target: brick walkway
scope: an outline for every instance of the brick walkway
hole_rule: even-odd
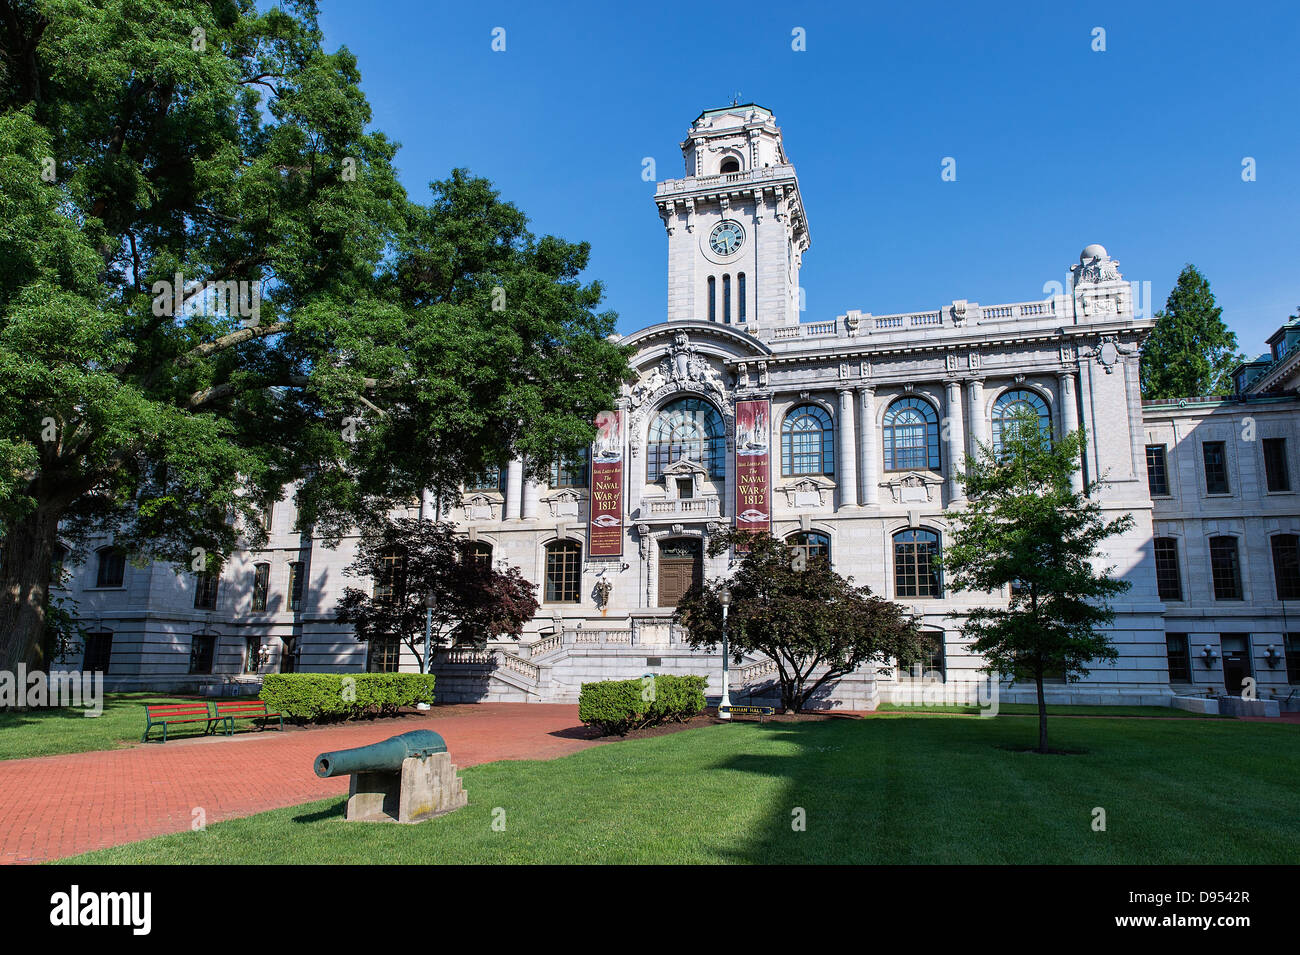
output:
[[[439,707],[431,715],[326,728],[249,731],[232,738],[209,737],[140,745],[120,750],[0,761],[0,863],[37,862],[191,828],[195,809],[203,809],[207,824],[347,793],[348,778],[319,779],[313,772],[313,759],[319,752],[362,745],[415,729],[430,728],[442,734],[457,767],[505,759],[551,759],[597,744],[580,738],[576,704],[500,703]]]

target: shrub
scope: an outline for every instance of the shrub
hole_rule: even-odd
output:
[[[259,697],[272,709],[297,722],[327,722],[395,714],[403,706],[433,702],[435,678],[432,674],[396,673],[317,674],[266,674]]]
[[[583,684],[580,692],[579,715],[581,721],[595,728],[602,735],[626,735],[629,731],[668,722],[681,722],[701,712],[705,708],[704,687],[707,679],[696,676],[655,676],[652,683],[644,678],[624,681],[605,681]]]

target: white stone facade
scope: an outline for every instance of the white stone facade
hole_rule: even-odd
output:
[[[680,642],[661,592],[681,557],[736,519],[735,405],[740,398],[771,400],[771,527],[778,536],[812,532],[828,539],[834,570],[912,608],[944,641],[942,671],[950,684],[981,678],[960,631],[965,611],[1002,595],[899,595],[894,535],[927,530],[943,542],[962,492],[953,465],[993,437],[995,409],[1007,392],[1028,392],[1044,407],[1057,434],[1083,426],[1090,436],[1078,480],[1103,477],[1105,510],[1134,516],[1133,530],[1109,542],[1106,559],[1133,587],[1117,602],[1112,637],[1121,655],[1080,683],[1051,686],[1049,698],[1085,702],[1166,702],[1173,693],[1214,685],[1210,670],[1171,690],[1165,630],[1191,633],[1194,652],[1219,631],[1277,633],[1281,607],[1260,598],[1261,582],[1229,610],[1204,599],[1201,538],[1220,526],[1244,535],[1251,581],[1270,528],[1300,529],[1294,496],[1263,496],[1254,465],[1239,457],[1231,497],[1208,502],[1195,497],[1195,455],[1182,446],[1207,430],[1236,428],[1238,412],[1216,408],[1151,408],[1144,414],[1139,389],[1139,344],[1154,320],[1134,316],[1132,291],[1103,247],[1086,248],[1063,295],[986,307],[970,301],[937,302],[907,314],[877,315],[858,310],[801,323],[798,272],[810,241],[797,178],[770,112],[751,104],[704,112],[682,143],[686,176],[659,184],[655,199],[669,243],[667,320],[628,336],[637,377],[620,399],[626,418],[623,555],[595,560],[587,553],[588,492],[585,486],[550,488],[522,480],[522,462],[512,462],[499,489],[468,491],[445,517],[491,548],[496,563],[516,567],[545,590],[548,545],[569,541],[581,548],[580,581],[572,600],[546,601],[521,642],[447,655],[438,664],[441,699],[575,700],[584,680],[636,677],[648,671],[709,674],[716,694],[719,659],[692,652]],[[270,648],[261,672],[280,670],[289,645],[301,670],[347,671],[366,666],[366,650],[332,617],[356,543],[346,539],[334,549],[294,533],[290,498],[277,507],[269,550],[237,555],[225,568],[214,610],[193,610],[193,576],[127,566],[125,589],[95,590],[93,557],[73,581],[83,620],[113,636],[108,685],[180,685],[241,678],[249,638]],[[655,437],[659,414],[685,397],[720,418],[720,461],[703,452],[667,460]],[[833,466],[784,475],[782,428],[797,408],[829,424],[818,454],[829,450]],[[934,447],[906,466],[890,468],[887,415],[908,403],[934,419]],[[827,689],[821,705],[859,708],[907,694],[908,682],[861,672]],[[1187,601],[1174,604],[1159,598],[1153,550],[1153,518],[1161,536],[1175,535],[1186,549]],[[1171,450],[1175,492],[1152,503],[1145,446],[1163,441]],[[773,666],[755,657],[734,678],[736,702],[771,689]],[[190,640],[196,632],[216,637],[215,676],[188,673]],[[1292,435],[1296,401],[1270,403],[1266,428]],[[267,609],[250,610],[256,564],[270,564]],[[300,607],[287,607],[289,562],[300,562],[304,581]],[[701,559],[704,578],[727,573],[726,555]],[[1016,687],[1001,698],[1028,699],[1032,688]],[[649,473],[655,452],[663,477]]]

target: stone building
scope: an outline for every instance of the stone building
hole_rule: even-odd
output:
[[[719,660],[689,650],[671,622],[675,601],[692,582],[726,573],[728,556],[707,557],[706,541],[726,525],[765,527],[813,553],[829,553],[835,570],[912,609],[941,640],[942,652],[907,672],[853,674],[827,689],[823,705],[862,707],[915,690],[921,671],[952,685],[980,676],[960,631],[965,611],[1000,595],[953,594],[932,567],[962,496],[956,467],[978,442],[997,444],[1008,418],[1026,407],[1057,434],[1085,426],[1091,436],[1076,480],[1104,477],[1103,507],[1135,517],[1132,531],[1109,542],[1107,560],[1133,587],[1117,602],[1112,637],[1121,655],[1080,683],[1052,686],[1051,698],[1084,702],[1166,702],[1180,688],[1223,687],[1224,665],[1200,663],[1202,648],[1214,645],[1223,661],[1245,640],[1246,666],[1272,688],[1286,690],[1288,668],[1265,655],[1287,641],[1286,603],[1265,574],[1277,546],[1294,547],[1300,523],[1291,489],[1295,397],[1148,406],[1140,400],[1138,347],[1154,320],[1134,314],[1132,289],[1102,245],[1085,247],[1060,295],[992,305],[958,299],[888,316],[857,310],[801,322],[799,272],[811,240],[798,180],[772,113],[751,103],[704,111],[692,124],[682,145],[685,176],[658,184],[654,199],[669,245],[666,320],[625,337],[636,373],[585,459],[553,462],[547,483],[524,480],[521,460],[467,488],[448,514],[485,555],[538,583],[543,607],[519,643],[442,654],[437,663],[441,699],[575,700],[584,680],[668,672],[718,673]],[[84,621],[99,635],[87,648],[87,663],[108,664],[109,687],[256,679],[256,672],[416,667],[398,648],[365,647],[332,619],[355,541],[331,549],[295,532],[291,494],[270,515],[268,548],[234,555],[216,584],[158,566],[143,570],[91,558],[72,582]],[[740,699],[770,692],[774,666],[753,657],[734,673]],[[1236,540],[1240,596],[1222,599],[1209,585],[1225,559],[1224,537]],[[1222,445],[1229,490],[1205,494],[1202,446]],[[590,507],[593,471],[614,493],[614,506]],[[1252,414],[1262,440],[1248,448],[1233,437]],[[1250,370],[1261,393],[1278,389],[1271,365]],[[1169,540],[1178,556],[1181,590],[1175,598],[1168,570]],[[1286,487],[1264,476],[1279,453],[1285,458]],[[1019,685],[1002,698],[1027,698],[1032,689]]]

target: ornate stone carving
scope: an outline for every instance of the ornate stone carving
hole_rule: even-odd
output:
[[[1112,374],[1122,357],[1129,356],[1137,353],[1137,347],[1122,342],[1114,336],[1105,336],[1100,339],[1096,345],[1087,349],[1086,355],[1096,360],[1103,368],[1107,374]]]
[[[632,410],[630,417],[631,434],[638,435],[647,406],[659,398],[676,391],[692,391],[708,395],[716,401],[727,415],[732,414],[732,400],[723,373],[716,368],[700,353],[684,331],[678,331],[668,354],[630,389],[627,402]],[[632,443],[633,455],[637,453],[635,438]]]
[[[499,495],[491,496],[484,494],[474,494],[463,497],[462,504],[467,520],[473,520],[494,521],[497,517],[497,509],[501,506],[502,500]]]
[[[866,379],[871,377],[872,369],[871,363],[868,359],[861,362],[860,377]]]
[[[580,495],[570,489],[565,489],[549,494],[542,498],[542,502],[549,506],[552,517],[557,518],[571,517],[576,518],[579,512]]]

